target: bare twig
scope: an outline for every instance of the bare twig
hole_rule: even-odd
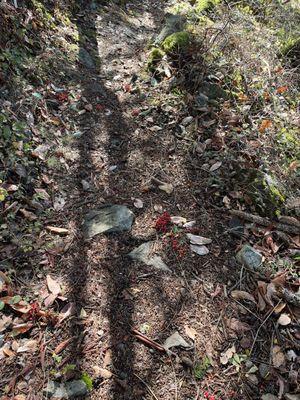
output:
[[[156,400],[158,400],[157,396],[155,394],[149,385],[140,377],[135,373],[134,372],[134,376],[136,376],[146,387],[149,392],[154,398]]]
[[[154,348],[159,351],[164,352],[166,352],[165,348],[158,343],[156,342],[144,335],[140,332],[138,330],[132,329],[132,333],[133,333],[135,337],[147,345]]]

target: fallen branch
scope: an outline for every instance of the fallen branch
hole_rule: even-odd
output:
[[[155,349],[162,352],[166,352],[166,351],[163,346],[144,335],[140,332],[138,330],[132,329],[132,333],[133,333],[135,337],[147,345],[154,348]]]
[[[230,210],[230,214],[234,215],[243,219],[256,223],[256,224],[268,227],[272,227],[276,229],[277,230],[289,233],[296,234],[300,234],[300,227],[279,223],[272,221],[271,221],[266,218],[255,215],[245,212],[237,210]]]

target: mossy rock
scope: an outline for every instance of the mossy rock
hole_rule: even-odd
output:
[[[148,59],[147,65],[147,69],[152,72],[154,72],[158,63],[159,63],[165,54],[161,49],[157,48],[153,48],[150,53]]]
[[[284,186],[277,181],[274,177],[270,175],[257,170],[249,170],[245,182],[247,185],[245,193],[251,200],[254,206],[258,213],[272,217],[280,215],[285,203],[285,190]]]
[[[167,53],[169,53],[187,48],[190,42],[190,35],[189,33],[185,31],[180,31],[182,32],[177,32],[172,34],[165,39],[162,44],[162,46],[163,50]]]

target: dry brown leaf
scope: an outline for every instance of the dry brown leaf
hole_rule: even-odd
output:
[[[104,379],[110,379],[112,376],[113,375],[112,372],[107,369],[96,366],[93,367],[93,368],[97,376],[99,376]]]
[[[256,304],[256,301],[254,297],[249,293],[245,291],[238,290],[234,290],[231,292],[231,296],[235,299],[240,300],[248,300]]]
[[[227,324],[229,328],[230,329],[235,332],[239,334],[242,334],[246,332],[251,330],[251,328],[248,324],[241,321],[235,318],[230,318],[232,319],[227,320]]]
[[[229,361],[234,355],[236,353],[236,349],[234,344],[233,346],[226,350],[225,352],[221,353],[220,357],[220,361],[222,365],[227,365]]]
[[[2,347],[2,350],[4,354],[8,357],[13,357],[15,354],[15,352],[11,350],[9,346],[6,346]]]
[[[33,324],[31,323],[24,323],[22,324],[18,324],[13,326],[13,328],[12,332],[13,336],[18,336],[16,335],[22,334],[30,330],[33,326]]]
[[[46,226],[46,229],[51,232],[53,233],[62,234],[68,234],[69,232],[69,230],[65,228],[56,227],[52,226]]]
[[[197,331],[193,328],[186,325],[185,328],[185,332],[188,337],[194,341],[197,334]]]
[[[74,337],[73,337],[71,338],[70,338],[62,342],[55,348],[54,353],[57,354],[61,353],[74,339]]]
[[[18,347],[17,352],[17,353],[26,352],[34,353],[38,348],[38,341],[36,340],[25,340],[25,341],[22,345]]]
[[[277,305],[276,306],[274,309],[275,314],[277,314],[281,313],[282,310],[286,307],[286,303],[282,302]]]
[[[262,133],[263,133],[272,126],[272,121],[267,119],[262,121],[260,126],[259,128],[259,132]]]
[[[51,306],[54,302],[58,296],[56,294],[50,293],[49,296],[46,297],[44,301],[44,304],[47,308]]]
[[[286,362],[284,353],[282,351],[280,347],[281,346],[275,345],[272,350],[272,362],[274,366],[274,367],[279,368],[282,366],[284,366]]]
[[[103,364],[103,368],[105,368],[112,364],[112,351],[111,349],[107,349],[107,351],[105,353]]]
[[[28,211],[27,210],[22,208],[22,209],[19,210],[19,211],[23,216],[25,218],[29,220],[29,221],[33,221],[37,220],[37,216],[32,212]]]
[[[12,318],[10,316],[6,316],[4,314],[0,320],[0,332],[4,331],[12,322]]]
[[[61,288],[59,283],[52,278],[51,277],[50,275],[47,275],[46,279],[47,281],[47,285],[48,289],[52,294],[57,295],[60,293],[61,293]]]

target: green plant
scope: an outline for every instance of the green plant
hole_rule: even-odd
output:
[[[185,48],[187,47],[190,42],[190,35],[189,33],[185,31],[180,31],[182,32],[177,32],[170,35],[163,41],[162,46],[163,50],[168,53]]]
[[[194,368],[194,375],[196,379],[203,379],[203,378],[211,364],[210,358],[207,356],[205,356],[202,360],[202,361],[197,363]]]
[[[88,373],[87,372],[83,372],[81,378],[82,381],[86,384],[87,388],[89,391],[93,389],[93,383],[92,379]]]

